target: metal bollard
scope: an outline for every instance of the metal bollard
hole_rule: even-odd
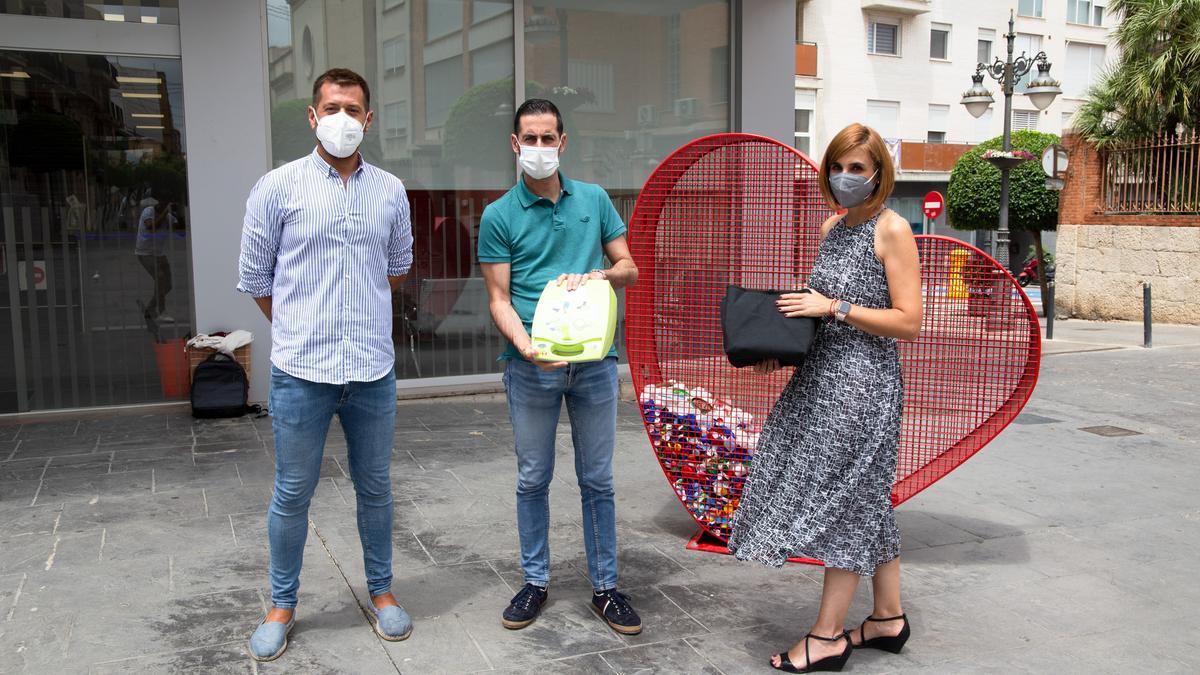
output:
[[[1046,339],[1053,339],[1054,329],[1054,322],[1056,313],[1054,301],[1055,297],[1055,282],[1051,279],[1047,284],[1047,295],[1045,304],[1046,318]]]
[[[1151,284],[1148,282],[1143,282],[1143,313],[1144,335],[1144,348],[1152,348],[1152,331]]]

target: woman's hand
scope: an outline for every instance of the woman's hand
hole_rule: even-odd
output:
[[[762,374],[769,374],[781,368],[781,365],[777,359],[768,359],[753,365],[753,367],[756,372]]]
[[[794,293],[783,293],[777,302],[777,306],[782,314],[790,318],[797,317],[822,317],[830,315],[831,300],[816,291],[810,289],[806,292]]]

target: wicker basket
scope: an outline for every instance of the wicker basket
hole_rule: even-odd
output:
[[[188,380],[189,388],[195,368],[200,363],[206,360],[218,351],[211,348],[205,348],[189,347],[186,349],[188,360]],[[251,350],[252,342],[237,348],[234,352],[235,361],[241,365],[249,377],[251,370]]]

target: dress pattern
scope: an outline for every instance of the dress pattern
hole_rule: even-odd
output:
[[[793,376],[765,421],[752,466],[734,522],[728,546],[740,560],[755,560],[778,568],[792,555],[820,559],[828,566],[872,577],[876,566],[898,557],[901,545],[890,498],[896,471],[903,393],[902,373],[895,339],[874,336],[843,322],[827,321],[821,323],[808,356]],[[852,228],[842,218],[821,242],[808,286],[824,295],[870,309],[892,306],[884,269],[873,248],[878,216]]]

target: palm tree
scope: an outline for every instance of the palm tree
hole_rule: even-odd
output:
[[[1200,125],[1200,0],[1110,0],[1107,7],[1111,15],[1123,17],[1114,34],[1114,40],[1121,50],[1119,61],[1107,70],[1089,92],[1089,101],[1081,107],[1074,121],[1076,131],[1101,149],[1123,140],[1147,137],[1161,131],[1174,136],[1178,124],[1193,129]]]

